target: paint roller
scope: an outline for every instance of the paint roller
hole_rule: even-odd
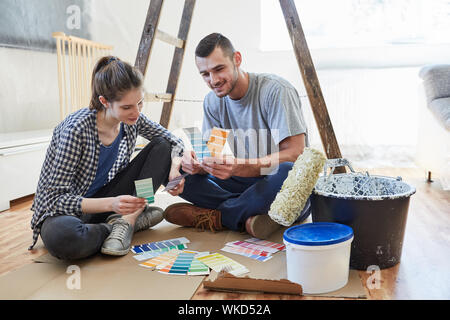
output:
[[[319,173],[323,170],[326,158],[320,151],[310,148],[305,148],[303,153],[298,157],[279,191],[270,207],[268,214],[277,223],[285,226],[289,226],[293,224],[299,216],[304,207],[316,184],[319,177]]]

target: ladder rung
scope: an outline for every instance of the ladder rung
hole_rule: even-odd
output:
[[[183,49],[185,41],[181,39],[174,37],[169,34],[157,29],[155,35],[156,38],[167,43],[175,46]]]
[[[168,93],[145,93],[145,99],[143,99],[147,102],[171,102],[172,98],[172,94]]]

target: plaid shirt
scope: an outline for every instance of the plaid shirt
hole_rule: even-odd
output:
[[[97,132],[96,119],[97,111],[83,108],[70,115],[54,129],[51,143],[48,148],[41,172],[34,200],[31,209],[34,213],[31,222],[31,228],[33,232],[33,242],[29,249],[33,248],[37,241],[41,229],[41,225],[46,217],[58,215],[69,215],[78,216],[82,215],[81,206],[83,196],[88,190],[96,175],[100,146]],[[138,134],[149,140],[153,137],[161,136],[167,139],[172,145],[172,158],[176,156],[182,156],[184,146],[182,140],[176,137],[160,125],[150,120],[142,112],[135,125],[124,125],[124,135],[120,143],[117,159],[108,174],[108,183],[120,171],[127,166],[134,151]]]

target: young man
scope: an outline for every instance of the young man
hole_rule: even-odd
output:
[[[281,227],[271,220],[267,213],[294,162],[303,151],[305,146],[309,146],[306,125],[302,114],[300,100],[296,89],[285,80],[275,75],[244,72],[241,68],[242,56],[225,36],[215,32],[202,39],[196,49],[195,61],[201,76],[212,91],[204,99],[203,135],[206,139],[213,127],[229,129],[232,135],[231,141],[234,157],[206,158],[200,164],[194,152],[185,152],[182,161],[182,170],[190,174],[185,179],[184,191],[179,196],[193,204],[181,203],[174,204],[165,209],[164,216],[167,221],[179,225],[205,228],[209,228],[213,231],[226,228],[237,231],[245,230],[253,236],[264,240]],[[309,200],[298,220],[303,221],[310,213]]]

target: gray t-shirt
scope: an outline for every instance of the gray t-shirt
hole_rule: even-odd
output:
[[[300,98],[295,88],[286,80],[276,75],[268,74],[249,73],[249,87],[245,96],[238,100],[233,100],[227,96],[219,99],[212,90],[205,98],[204,103],[203,133],[205,137],[209,137],[211,129],[215,127],[230,129],[231,133],[228,140],[235,157],[240,158],[259,158],[279,151],[278,144],[287,137],[305,133],[305,144],[309,147],[307,128],[301,108]]]

